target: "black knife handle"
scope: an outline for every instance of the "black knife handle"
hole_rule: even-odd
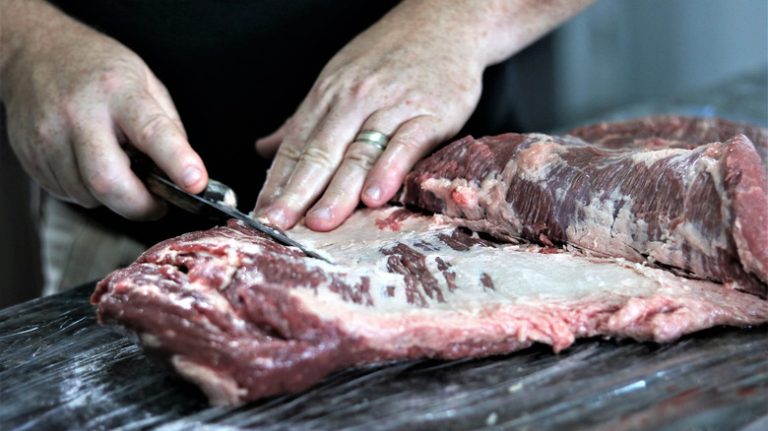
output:
[[[131,167],[134,172],[142,181],[151,193],[186,211],[216,220],[222,219],[222,215],[193,197],[170,180],[154,163],[149,157],[132,147],[126,145],[125,150],[131,161]],[[237,197],[232,189],[219,181],[209,179],[205,189],[195,196],[234,209],[237,205]]]

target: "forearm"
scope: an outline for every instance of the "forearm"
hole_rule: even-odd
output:
[[[12,73],[13,66],[19,59],[23,52],[39,49],[43,49],[52,42],[75,32],[89,31],[84,25],[80,24],[44,0],[0,0],[0,100],[4,99],[10,89],[2,84],[9,81],[9,73]]]
[[[422,38],[421,43],[443,42],[457,46],[466,52],[469,60],[474,59],[483,67],[503,61],[524,48],[588,6],[595,0],[455,0],[448,2],[441,0],[406,0],[391,11],[383,20],[396,20],[404,31],[412,32],[412,38]]]
[[[486,60],[488,65],[500,62],[508,58],[551,31],[590,5],[595,0],[499,0],[490,3],[482,13],[488,20],[489,26],[493,31],[483,32],[481,45],[485,47]]]

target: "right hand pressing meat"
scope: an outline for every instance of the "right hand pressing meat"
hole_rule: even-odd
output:
[[[8,132],[11,145],[25,170],[45,189],[58,198],[88,207],[103,205],[129,219],[157,218],[163,211],[164,205],[154,198],[130,169],[130,162],[120,144],[127,142],[146,154],[180,186],[193,193],[201,192],[207,182],[207,174],[201,159],[191,147],[172,101],[165,88],[139,57],[125,46],[76,22],[41,0],[28,0],[0,3],[1,44],[0,57],[0,98],[6,106]]]

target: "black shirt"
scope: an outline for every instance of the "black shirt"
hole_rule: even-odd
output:
[[[167,87],[176,105],[189,136],[190,142],[203,159],[211,177],[232,186],[239,196],[240,209],[247,212],[252,209],[270,163],[256,154],[253,140],[273,131],[294,112],[329,59],[349,41],[376,21],[398,2],[391,0],[362,1],[351,0],[54,0],[55,4],[67,13],[118,40],[136,52]],[[511,116],[498,96],[503,85],[503,66],[486,72],[483,97],[476,113],[463,131],[481,135],[512,129]],[[188,230],[205,227],[192,218],[174,211],[159,222],[144,223],[128,222],[102,208],[88,211],[99,222],[110,224],[147,243],[152,243]]]

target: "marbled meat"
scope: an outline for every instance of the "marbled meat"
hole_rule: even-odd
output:
[[[397,206],[357,211],[344,225],[330,233],[316,233],[300,226],[290,231],[292,237],[333,258],[334,264],[307,257],[236,222],[206,231],[186,234],[153,246],[129,267],[114,272],[99,283],[91,300],[97,305],[99,322],[123,325],[138,334],[145,348],[165,353],[176,371],[202,388],[213,404],[237,404],[271,395],[304,390],[335,370],[367,363],[422,357],[452,359],[508,353],[538,343],[550,344],[556,352],[569,347],[577,338],[599,336],[668,342],[688,333],[717,325],[749,326],[768,322],[762,254],[768,247],[765,237],[750,238],[751,229],[725,229],[720,226],[725,218],[735,225],[756,218],[733,206],[742,199],[733,190],[754,189],[765,197],[764,173],[746,169],[755,153],[747,138],[739,135],[723,143],[664,151],[632,143],[634,151],[619,151],[571,137],[559,138],[540,135],[505,135],[494,138],[460,140],[424,161],[409,179],[403,200],[446,215],[415,213]],[[594,233],[572,238],[573,223],[554,216],[551,208],[558,205],[592,220]],[[701,263],[711,255],[696,257],[698,264],[679,264],[713,246],[730,257],[709,262],[722,268],[702,272]],[[670,189],[693,209],[652,204],[670,193],[656,181],[661,177],[676,183]],[[573,185],[546,195],[539,190],[551,175],[556,168]],[[613,172],[614,189],[609,192],[598,168],[624,165],[625,173]],[[649,259],[643,250],[671,250],[686,249],[674,259]],[[517,206],[526,193],[511,192],[514,181],[531,181],[527,189],[537,197]],[[634,176],[634,182],[653,182],[661,196],[642,194],[638,185],[622,179]],[[432,167],[445,162],[448,153],[458,162],[440,176]],[[580,166],[583,178],[560,166],[563,161]],[[700,182],[708,191],[690,199],[687,194]],[[642,178],[627,160],[642,164],[647,170]],[[576,219],[581,233],[591,229],[583,219]],[[656,211],[655,227],[642,211]],[[714,225],[698,214],[703,212],[718,219]],[[592,212],[577,213],[579,206],[592,205]],[[573,245],[581,237],[591,237],[593,242]],[[705,239],[710,232],[719,232],[717,241]],[[481,236],[461,225],[496,236]],[[578,196],[558,204],[568,192]],[[679,217],[677,225],[665,218]],[[615,213],[606,209],[608,199]],[[519,208],[537,207],[539,212]]]
[[[711,121],[663,117],[657,119],[588,127],[573,132],[593,142],[569,135],[561,137],[538,134],[509,134],[478,139],[467,137],[451,144],[419,163],[407,177],[401,202],[451,217],[460,225],[513,242],[521,240],[563,246],[597,255],[619,257],[672,270],[680,274],[727,284],[731,287],[765,297],[768,293],[768,181],[764,167],[754,145],[746,135],[737,134],[722,142],[710,142],[708,138],[722,137],[698,124]],[[718,119],[719,126],[739,131],[735,124]],[[754,134],[765,146],[765,134]],[[637,138],[629,138],[630,130],[636,130]],[[695,133],[694,138],[674,129]]]

